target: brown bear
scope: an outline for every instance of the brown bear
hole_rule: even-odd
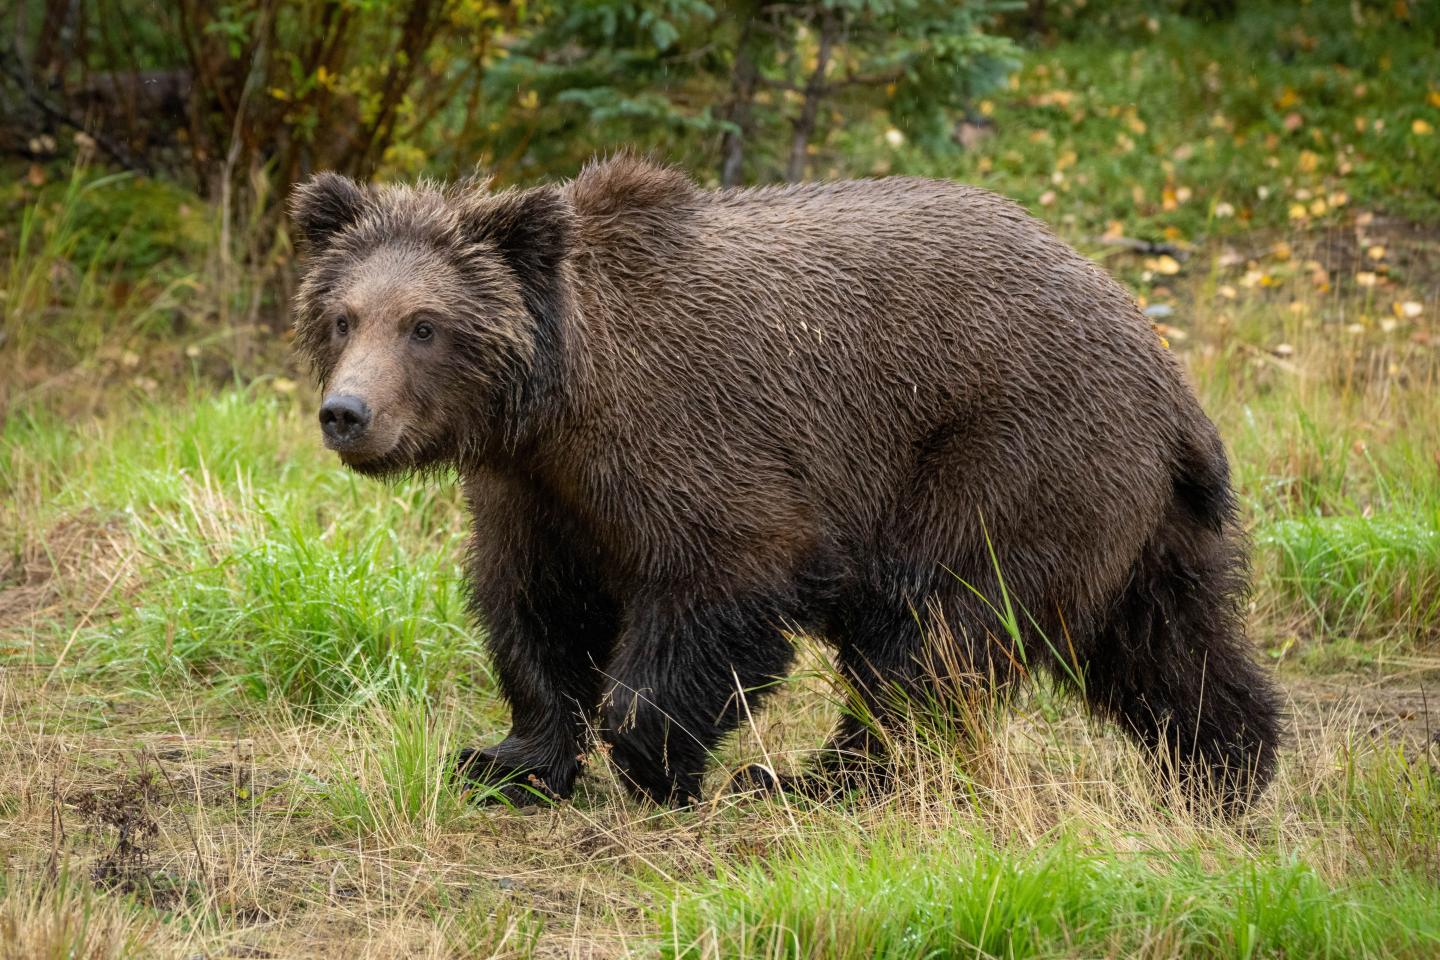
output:
[[[453,465],[474,517],[468,577],[514,727],[497,746],[462,753],[460,772],[513,798],[569,796],[594,731],[634,793],[665,803],[696,799],[712,748],[791,666],[793,634],[823,638],[866,709],[842,720],[818,771],[791,784],[840,783],[846,771],[885,766],[875,725],[903,722],[905,698],[932,699],[961,673],[994,690],[1042,666],[1209,795],[1240,806],[1269,781],[1281,734],[1276,690],[1243,636],[1244,550],[1221,441],[1171,357],[1124,289],[1012,202],[973,186],[907,177],[709,192],[665,166],[624,155],[592,164],[569,183],[493,193],[478,184],[369,187],[326,173],[300,187],[291,211],[308,256],[297,304],[297,342],[323,386],[323,440],[354,470],[379,476]]]

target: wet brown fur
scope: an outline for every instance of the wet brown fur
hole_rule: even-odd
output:
[[[755,704],[792,661],[784,630],[809,632],[835,645],[842,670],[881,719],[897,714],[884,688],[929,697],[938,636],[987,684],[1004,686],[1028,663],[1078,686],[1093,709],[1178,761],[1180,773],[1239,803],[1269,780],[1280,733],[1275,687],[1252,660],[1239,609],[1246,573],[1222,444],[1178,369],[1124,289],[1011,202],[969,185],[905,178],[710,192],[665,167],[624,155],[594,164],[566,185],[490,194],[479,184],[365,187],[325,174],[301,188],[293,212],[310,254],[298,302],[298,342],[327,388],[362,392],[376,413],[376,440],[346,461],[371,474],[455,464],[475,518],[470,564],[474,598],[514,720],[508,739],[466,757],[472,777],[526,776],[557,797],[569,794],[593,726],[635,791],[665,802],[697,797],[710,748],[738,721],[737,688]],[[833,742],[831,772],[876,747],[863,723],[846,719]],[[1021,621],[1018,647],[1000,624],[1001,579]],[[428,345],[406,339],[421,312],[438,330]],[[355,329],[339,338],[334,319],[343,310]]]

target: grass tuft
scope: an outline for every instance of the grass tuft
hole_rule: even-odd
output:
[[[433,839],[472,808],[467,798],[450,784],[450,730],[440,725],[419,698],[401,698],[385,704],[374,704],[350,731],[348,756],[337,758],[333,779],[322,794],[322,807],[336,826],[345,833],[399,842]]]

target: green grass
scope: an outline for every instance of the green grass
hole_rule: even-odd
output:
[[[1358,636],[1373,640],[1394,636],[1423,643],[1440,637],[1440,512],[1428,517],[1414,514],[1315,517],[1281,520],[1261,526],[1254,540],[1274,566],[1268,583],[1309,614],[1305,619],[1312,631],[1330,637]]]
[[[220,549],[191,530],[173,528],[142,541],[142,549],[158,551],[159,560],[146,572],[152,581],[137,598],[133,612],[84,637],[108,669],[141,662],[153,672],[190,672],[262,699],[278,698],[298,706],[334,711],[383,693],[402,691],[423,694],[433,683],[470,673],[483,678],[481,652],[466,621],[455,560],[461,547],[452,542],[450,551],[418,556],[387,530],[326,532],[313,525],[278,524],[266,519],[255,535],[238,537]]]
[[[1404,874],[1334,885],[1301,860],[1264,856],[1221,863],[1190,849],[1127,853],[1061,832],[1032,847],[999,841],[980,832],[893,828],[876,836],[801,845],[774,857],[724,869],[657,912],[666,957],[786,957],[869,958],[1137,956],[1163,945],[1165,954],[1217,958],[1292,957],[1338,958],[1427,956],[1440,947],[1440,891],[1423,876]]]
[[[44,416],[18,418],[6,425],[7,455],[0,459],[0,488],[24,497],[32,524],[60,517],[83,517],[92,531],[107,530],[136,572],[125,588],[125,602],[92,626],[62,621],[60,631],[80,630],[73,646],[89,668],[159,684],[176,675],[330,714],[382,693],[423,694],[440,682],[488,683],[477,635],[468,622],[459,571],[464,527],[451,489],[361,484],[327,459],[289,402],[260,386],[250,390],[195,397],[183,405],[152,404],[78,429],[60,426]]]
[[[216,243],[203,201],[174,184],[77,167],[65,179],[29,196],[0,195],[0,207],[18,207],[14,230],[0,231],[0,343],[10,355],[17,375],[42,364],[91,362],[106,347],[118,355],[123,347],[172,335],[196,307],[196,293],[203,288],[204,261]]]

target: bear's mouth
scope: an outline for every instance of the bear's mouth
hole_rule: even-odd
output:
[[[345,466],[361,472],[369,472],[391,458],[399,446],[398,438],[384,449],[378,450],[372,447],[367,447],[336,450],[337,455]]]

